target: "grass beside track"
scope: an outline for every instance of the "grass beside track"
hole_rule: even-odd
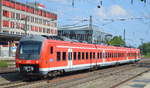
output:
[[[150,58],[150,53],[146,54],[148,55],[144,55],[144,58]]]
[[[7,61],[0,60],[0,67],[8,67],[8,65]]]

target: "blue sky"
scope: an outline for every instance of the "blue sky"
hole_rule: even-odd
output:
[[[42,3],[45,5],[47,10],[57,13],[58,17],[58,25],[70,25],[75,23],[84,24],[88,24],[88,22],[82,22],[79,20],[88,19],[91,14],[93,17],[93,24],[99,26],[101,30],[110,33],[114,35],[123,35],[123,29],[126,29],[126,41],[128,45],[138,46],[141,42],[140,39],[143,38],[144,40],[144,42],[150,42],[150,1],[147,0],[147,3],[145,4],[139,0],[133,0],[134,2],[132,5],[130,0],[103,0],[103,4],[100,9],[96,6],[100,4],[100,0],[74,0],[74,8],[72,5],[72,0],[37,0],[36,1]],[[116,19],[120,19],[121,18],[127,19],[124,21],[120,21]],[[142,20],[134,19],[136,18],[143,18]],[[109,19],[109,21],[107,21],[103,19]],[[35,1],[35,0],[29,0],[31,1],[29,2]],[[111,21],[112,19],[114,20],[113,22]],[[133,18],[132,20],[129,18]],[[24,1],[26,0],[22,0]]]

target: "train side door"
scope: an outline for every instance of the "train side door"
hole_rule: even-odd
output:
[[[128,51],[126,51],[126,60],[130,59],[128,57]]]
[[[105,63],[106,61],[106,54],[104,49],[102,52],[102,62]]]
[[[72,68],[72,49],[68,49],[68,67],[71,68]]]

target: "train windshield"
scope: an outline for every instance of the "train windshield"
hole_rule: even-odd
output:
[[[23,59],[30,60],[39,59],[40,57],[40,52],[42,43],[41,42],[37,42],[33,41],[35,42],[31,41],[33,42],[21,42],[19,48],[19,59]]]

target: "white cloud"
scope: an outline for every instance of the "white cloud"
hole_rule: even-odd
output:
[[[126,10],[120,6],[118,5],[112,5],[110,8],[110,15],[113,16],[126,16],[128,14]]]
[[[102,7],[98,9],[97,10],[97,15],[101,17],[103,19],[107,18],[106,17],[105,9],[106,8]]]

